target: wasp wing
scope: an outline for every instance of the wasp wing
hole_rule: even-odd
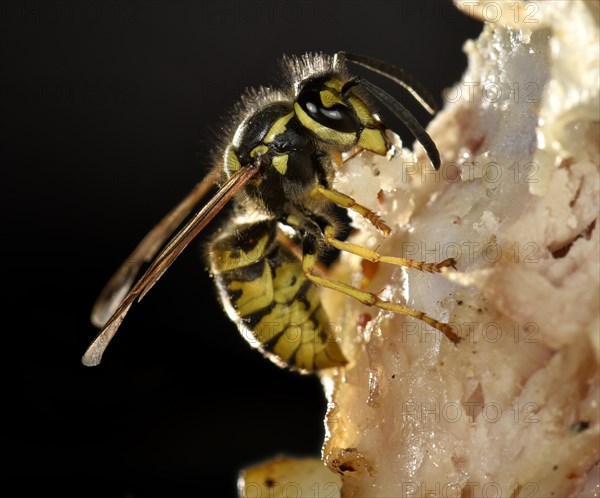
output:
[[[148,269],[128,293],[87,349],[82,358],[82,363],[87,366],[95,366],[99,364],[104,352],[136,298],[140,300],[154,285],[186,247],[246,183],[256,175],[259,169],[258,165],[251,165],[241,169],[229,178],[205,206],[188,221],[183,227],[169,242],[152,263]]]
[[[92,309],[91,320],[96,327],[101,328],[105,325],[124,299],[131,288],[143,264],[150,263],[163,245],[205,195],[214,187],[219,176],[218,169],[213,169],[202,181],[198,183],[190,193],[151,230],[138,245],[107,283],[100,294]]]

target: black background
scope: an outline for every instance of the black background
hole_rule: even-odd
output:
[[[2,447],[5,458],[2,473],[19,481],[21,497],[38,484],[63,495],[119,497],[188,496],[236,496],[236,475],[241,467],[279,454],[319,456],[323,432],[322,419],[326,406],[318,379],[281,370],[250,349],[219,307],[202,259],[203,235],[182,256],[141,304],[134,306],[98,368],[85,368],[79,358],[96,332],[89,320],[89,310],[102,286],[146,232],[202,178],[209,166],[207,157],[222,116],[247,86],[277,83],[280,55],[345,50],[381,58],[406,69],[428,87],[441,105],[441,91],[458,80],[467,64],[461,44],[481,32],[481,24],[458,13],[449,1],[121,2],[98,2],[0,2],[0,30],[2,73],[0,84],[1,148],[4,226],[3,260],[3,402]],[[399,90],[374,76],[373,80],[401,98],[424,124],[429,118]]]

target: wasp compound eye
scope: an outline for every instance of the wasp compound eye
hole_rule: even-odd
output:
[[[331,103],[331,105],[325,105],[321,97],[322,92],[315,88],[305,88],[300,93],[298,97],[297,102],[307,115],[316,122],[326,127],[339,132],[348,133],[354,133],[358,131],[360,127],[360,123],[354,111],[342,103]]]

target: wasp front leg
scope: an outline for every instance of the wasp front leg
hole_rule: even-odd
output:
[[[341,241],[335,237],[335,231],[333,227],[327,226],[324,232],[325,239],[329,245],[337,249],[357,255],[369,261],[386,263],[401,266],[413,268],[432,273],[437,273],[441,272],[443,268],[451,267],[455,268],[456,261],[451,257],[439,263],[428,263],[411,259],[387,256],[381,256],[377,252],[355,244]],[[387,237],[391,230],[376,213],[356,202],[353,198],[334,189],[326,188],[321,185],[317,185],[311,192],[311,196],[316,197],[320,196],[337,205],[356,212],[362,216],[378,229]]]
[[[373,211],[357,202],[351,197],[343,193],[331,188],[326,188],[321,185],[317,185],[312,189],[311,194],[312,197],[321,197],[339,206],[353,211],[359,214],[366,219],[386,237],[391,233],[391,228]]]

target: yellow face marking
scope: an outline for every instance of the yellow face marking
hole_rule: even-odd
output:
[[[287,124],[294,115],[291,111],[289,114],[283,116],[277,120],[275,122],[271,127],[264,138],[263,143],[270,143],[274,140],[276,136],[283,133],[286,129]]]
[[[253,148],[250,153],[250,157],[254,158],[258,155],[262,155],[266,154],[269,150],[269,147],[261,144]]]
[[[233,291],[242,290],[241,294],[235,301],[235,307],[240,317],[245,317],[260,311],[270,304],[273,299],[273,289],[270,268],[266,260],[264,261],[263,272],[260,277],[250,281],[233,281],[228,286],[228,290]]]
[[[372,125],[375,121],[371,113],[366,105],[362,100],[355,96],[349,96],[348,100],[355,112],[361,123],[365,126]]]
[[[290,157],[286,154],[282,154],[284,155],[280,155],[273,157],[272,162],[273,167],[281,174],[284,176],[287,170],[288,162],[288,157]]]
[[[382,131],[378,129],[364,128],[361,134],[358,142],[358,146],[375,153],[381,155],[386,155],[388,149],[385,137]]]
[[[340,104],[345,105],[344,101],[340,97],[339,93],[333,91],[329,89],[325,89],[320,91],[319,95],[322,102],[325,107],[329,108],[336,104]]]
[[[357,138],[355,133],[345,133],[330,129],[318,123],[308,116],[300,106],[298,103],[294,103],[294,109],[296,114],[302,125],[311,131],[324,141],[349,148],[357,143]]]
[[[335,90],[339,93],[341,93],[343,87],[345,83],[345,82],[339,79],[334,78],[329,80],[325,82],[324,86],[327,87],[333,88]]]

